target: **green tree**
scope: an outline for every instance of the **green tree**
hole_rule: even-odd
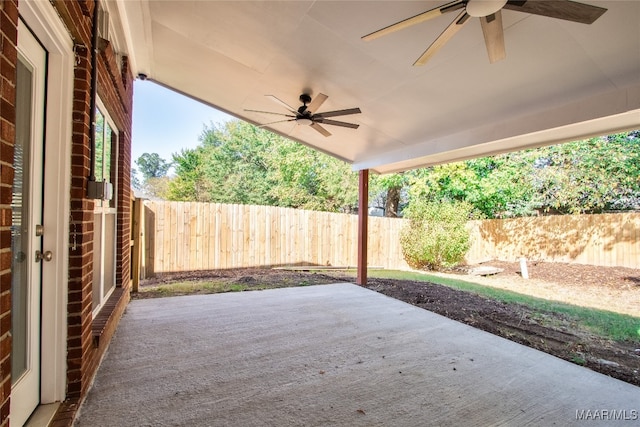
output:
[[[277,144],[272,154],[270,170],[272,181],[278,183],[272,187],[270,193],[280,206],[337,212],[353,212],[357,206],[358,194],[358,187],[357,174],[350,170],[349,164],[292,141],[284,139]]]
[[[132,167],[130,172],[131,186],[131,187],[135,189],[140,190],[142,189],[142,183],[138,177],[137,175],[137,171],[136,169]]]
[[[173,200],[192,200],[229,203],[258,204],[320,210],[351,212],[357,204],[357,175],[343,162],[312,149],[245,122],[232,121],[224,124],[205,126],[200,138],[200,145],[192,150],[184,150],[173,157],[176,175],[169,185],[169,197]]]
[[[554,146],[504,154],[382,176],[372,175],[370,183],[370,198],[384,208],[387,216],[399,216],[405,202],[423,199],[438,202],[465,202],[474,207],[474,217],[496,218],[531,215],[541,211],[563,213],[598,212],[614,209],[628,209],[640,206],[640,152],[639,131]],[[244,122],[234,121],[219,125],[204,126],[199,147],[174,154],[173,159],[176,175],[167,186],[170,199],[272,205],[308,209],[347,212],[355,211],[358,195],[357,174],[351,171],[347,164],[305,146]]]
[[[268,192],[272,184],[269,179],[268,172],[271,147],[279,137],[270,132],[242,121],[230,121],[220,128],[214,125],[204,130],[201,136],[203,158],[202,163],[203,176],[208,184],[206,191],[209,199],[216,202],[267,205],[271,205],[274,201]]]
[[[150,178],[157,178],[166,176],[171,164],[167,162],[156,153],[143,153],[135,162],[139,169],[145,181]]]
[[[139,169],[142,176],[142,181],[140,181],[132,170],[132,182],[133,186],[148,196],[164,199],[167,194],[168,184],[170,180],[167,176],[167,173],[172,164],[163,159],[156,153],[143,153],[135,162]]]
[[[553,146],[540,149],[534,163],[532,178],[534,187],[541,199],[541,209],[564,213],[597,213],[609,210],[632,209],[640,207],[640,132],[635,131]]]
[[[638,209],[640,205],[640,132],[635,131],[597,138],[459,162],[417,170],[409,179],[410,195],[415,199],[424,198],[435,201],[464,201],[473,205],[476,211],[489,218],[523,216],[544,212],[568,214],[579,213],[595,213],[611,210]]]
[[[194,149],[183,149],[178,153],[173,153],[173,163],[175,171],[175,177],[168,183],[167,195],[169,200],[182,201],[193,201],[206,202],[210,201],[208,194],[209,183],[205,180],[204,171],[204,151],[202,147]]]
[[[373,175],[370,179],[370,192],[375,196],[372,198],[379,200],[381,205],[384,205],[385,217],[397,217],[401,216],[401,205],[403,196],[403,192],[407,187],[410,181],[410,176],[416,171],[408,171],[410,172],[382,175]]]
[[[473,171],[474,181],[473,187],[464,200],[472,204],[479,213],[488,218],[525,216],[534,214],[539,198],[535,192],[530,178],[533,165],[530,152],[514,152],[491,157],[471,160],[465,162],[468,168]]]

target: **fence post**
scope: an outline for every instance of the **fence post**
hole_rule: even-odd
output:
[[[143,242],[143,231],[142,222],[144,206],[143,205],[143,199],[139,198],[136,198],[133,205],[133,213],[132,224],[133,228],[132,232],[133,244],[131,256],[132,256],[132,292],[138,292],[140,277],[140,268],[142,251],[141,249]]]

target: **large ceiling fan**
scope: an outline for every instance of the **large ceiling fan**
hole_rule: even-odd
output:
[[[286,103],[273,95],[265,95],[288,110],[291,114],[245,109],[245,111],[288,117],[285,119],[264,124],[259,127],[262,127],[278,123],[289,122],[295,121],[297,124],[309,126],[327,138],[332,134],[321,125],[330,125],[357,129],[360,125],[329,119],[327,118],[361,113],[360,108],[353,108],[317,113],[317,111],[329,96],[320,93],[312,99],[310,95],[303,93],[299,98],[303,105],[296,109],[290,106]]]
[[[581,23],[590,24],[600,17],[607,9],[582,3],[566,0],[457,0],[406,19],[366,35],[361,38],[368,41],[403,29],[453,11],[462,10],[453,21],[413,64],[415,66],[423,65],[453,37],[471,17],[480,18],[481,25],[489,58],[490,64],[506,58],[501,10],[506,9]]]

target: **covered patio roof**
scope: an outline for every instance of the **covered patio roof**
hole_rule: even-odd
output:
[[[301,93],[329,95],[321,111],[360,107],[362,114],[345,116],[343,120],[361,125],[358,129],[324,126],[333,134],[328,138],[308,127],[288,122],[266,126],[274,131],[351,163],[355,170],[369,169],[384,173],[640,128],[640,1],[585,1],[608,10],[591,25],[504,9],[502,13],[507,58],[490,65],[478,17],[470,20],[425,66],[415,67],[411,65],[451,22],[457,13],[443,15],[372,41],[363,41],[361,37],[378,29],[446,3],[442,1],[116,1],[106,2],[112,26],[122,37],[130,56],[129,62],[135,74],[143,74],[153,80],[254,124],[266,124],[279,117],[244,110],[259,110],[287,113],[286,109],[264,96],[273,95],[296,109],[300,104],[298,98]]]

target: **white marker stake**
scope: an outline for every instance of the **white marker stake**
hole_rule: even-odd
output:
[[[521,276],[525,279],[529,279],[529,276],[527,267],[526,258],[522,257],[524,258],[520,258],[520,260]]]

